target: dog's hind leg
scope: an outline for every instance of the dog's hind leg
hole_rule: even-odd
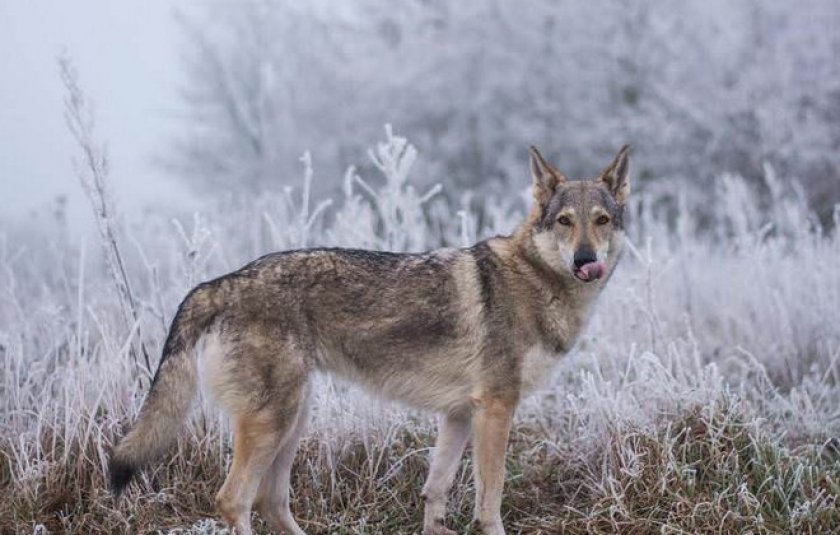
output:
[[[270,465],[276,454],[282,437],[268,415],[239,416],[234,423],[234,455],[232,465],[225,482],[216,497],[216,505],[225,521],[237,535],[251,535],[250,517],[251,507],[263,474]]]
[[[454,531],[447,529],[444,524],[447,494],[452,484],[457,468],[470,434],[470,414],[466,411],[447,414],[442,417],[439,433],[433,454],[432,461],[428,477],[423,489],[423,495],[425,502],[423,535],[455,535]]]
[[[263,479],[259,489],[255,504],[255,508],[271,527],[281,533],[287,533],[293,535],[305,535],[304,531],[297,524],[290,511],[290,487],[291,469],[300,439],[305,431],[309,418],[309,393],[307,392],[302,403],[292,430],[285,439],[268,472]]]
[[[294,434],[298,416],[305,401],[306,381],[302,376],[290,377],[260,397],[261,402],[249,410],[238,410],[231,415],[234,429],[234,448],[232,465],[225,482],[216,497],[216,504],[224,519],[237,535],[251,535],[250,514],[263,477],[277,456],[284,442]]]

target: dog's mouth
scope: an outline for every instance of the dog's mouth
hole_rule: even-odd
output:
[[[600,261],[596,261],[585,264],[579,267],[574,268],[573,272],[575,277],[584,282],[591,282],[602,278],[606,269],[604,262]]]

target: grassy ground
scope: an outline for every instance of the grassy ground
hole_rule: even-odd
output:
[[[507,463],[508,479],[503,507],[506,526],[514,533],[832,533],[840,524],[840,452],[836,441],[786,448],[756,429],[738,407],[722,405],[692,409],[653,433],[630,429],[609,431],[607,442],[593,445],[592,450],[572,453],[547,430],[521,423],[514,432]],[[31,533],[40,524],[50,533],[155,533],[161,531],[204,533],[224,532],[223,525],[214,521],[212,497],[224,478],[224,468],[202,443],[183,442],[177,454],[145,474],[143,481],[118,500],[108,496],[101,471],[89,471],[88,459],[97,455],[71,443],[68,459],[45,470],[38,479],[18,487],[4,499],[0,514],[2,533]],[[327,437],[316,433],[304,443],[294,469],[294,513],[307,533],[419,533],[422,523],[422,501],[419,494],[427,468],[426,450],[433,438],[424,424],[395,426],[388,435],[342,440],[340,450],[327,451]],[[451,496],[449,525],[461,533],[475,533],[470,521],[473,495],[468,454],[464,459]],[[256,518],[257,532],[270,533]],[[53,437],[43,436],[45,446]]]

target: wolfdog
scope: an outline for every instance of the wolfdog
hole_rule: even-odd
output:
[[[406,254],[346,249],[310,249],[269,254],[225,276],[197,285],[180,304],[165,342],[159,366],[136,423],[114,450],[110,463],[111,486],[118,495],[134,474],[166,451],[186,417],[200,386],[230,416],[234,435],[233,461],[228,475],[215,500],[223,519],[239,534],[251,534],[250,515],[253,506],[274,529],[298,535],[304,533],[291,515],[289,501],[290,469],[308,418],[312,374],[321,370],[356,382],[374,393],[441,414],[440,429],[422,496],[425,502],[423,534],[455,534],[445,526],[446,497],[468,440],[472,439],[475,492],[474,517],[485,534],[504,534],[500,509],[504,475],[504,457],[514,411],[520,399],[538,386],[553,366],[572,347],[587,322],[596,299],[616,265],[622,250],[625,208],[629,194],[628,147],[624,146],[608,167],[593,180],[568,180],[532,146],[529,155],[534,201],[525,221],[509,236],[498,236],[465,248]]]

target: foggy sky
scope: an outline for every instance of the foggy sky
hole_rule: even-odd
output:
[[[0,213],[7,219],[19,220],[47,207],[60,195],[68,196],[70,217],[73,226],[84,225],[91,219],[90,210],[73,169],[72,159],[76,154],[74,142],[64,124],[63,111],[63,90],[59,79],[56,58],[64,49],[75,63],[83,89],[93,101],[97,122],[97,137],[107,142],[113,189],[118,206],[125,212],[136,213],[144,206],[157,205],[173,206],[184,204],[186,192],[151,161],[165,152],[165,145],[175,127],[179,84],[178,27],[173,18],[174,2],[155,0],[134,3],[112,2],[101,0],[78,2],[37,1],[0,3],[0,174]]]

